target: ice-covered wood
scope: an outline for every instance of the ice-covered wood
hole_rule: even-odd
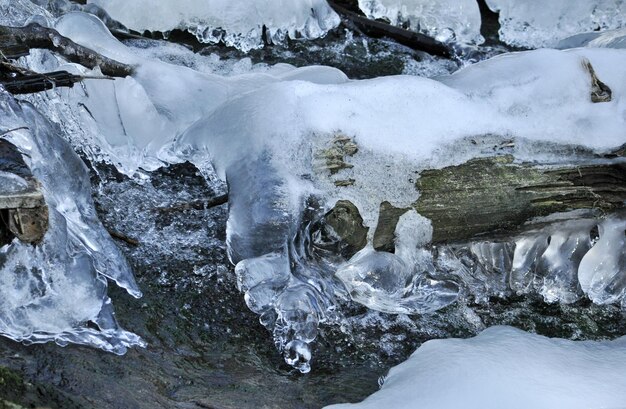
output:
[[[556,214],[566,218],[575,218],[582,214],[600,216],[626,207],[626,166],[622,148],[595,163],[583,165],[568,165],[548,166],[544,164],[514,163],[512,157],[507,155],[473,159],[459,165],[422,171],[414,184],[420,195],[413,207],[420,215],[429,219],[433,229],[432,242],[436,244],[458,242],[479,238],[507,237],[538,225],[544,217]],[[395,231],[399,218],[411,208],[398,208],[386,201],[381,203],[373,243],[374,249],[394,252]],[[345,241],[351,243],[361,242],[352,237],[358,232],[351,230],[338,230],[338,235]],[[340,201],[336,206],[346,207],[346,201]],[[358,210],[348,214],[356,214],[359,218]],[[364,247],[364,243],[356,251]]]
[[[394,26],[384,22],[369,19],[345,8],[336,1],[328,1],[329,5],[344,19],[368,36],[376,38],[387,37],[399,43],[419,51],[424,51],[431,54],[446,57],[451,57],[450,49],[444,44],[426,35]]]
[[[0,50],[4,54],[5,50],[14,50],[20,46],[25,46],[29,48],[36,48],[47,49],[58,53],[70,61],[91,68],[99,67],[104,75],[119,77],[125,77],[131,75],[135,69],[131,66],[119,62],[103,56],[88,48],[78,44],[68,38],[61,35],[54,29],[42,26],[36,23],[32,23],[24,27],[16,27],[0,26]]]

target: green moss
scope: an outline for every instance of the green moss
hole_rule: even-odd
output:
[[[0,367],[0,397],[4,398],[17,396],[23,394],[25,389],[24,382],[23,378],[16,372],[9,369],[5,367]]]

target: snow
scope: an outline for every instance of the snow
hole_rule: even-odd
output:
[[[358,409],[375,408],[420,409],[424,408],[453,409],[463,408],[468,409],[545,409],[562,408],[575,409],[598,408],[622,408],[626,399],[626,379],[624,373],[626,366],[626,338],[620,338],[613,341],[572,341],[560,339],[552,339],[508,327],[490,327],[474,338],[434,340],[426,342],[406,361],[391,369],[380,391],[376,392],[361,403],[332,405],[328,409],[354,408]]]
[[[451,41],[480,44],[483,40],[480,32],[481,18],[477,2],[473,0],[445,0],[441,1],[427,0],[359,0],[359,8],[369,17],[375,19],[385,18],[392,24],[397,25],[408,23],[411,29],[422,32],[444,42]]]
[[[583,1],[553,0],[548,3],[541,0],[487,0],[487,5],[492,10],[500,13],[499,19],[501,24],[500,39],[510,45],[533,48],[546,47],[554,47],[558,41],[575,34],[592,31],[623,28],[626,24],[626,3],[619,0],[587,0]]]
[[[318,38],[339,24],[339,18],[324,0],[297,0],[287,1],[265,0],[238,1],[226,0],[168,0],[155,2],[147,0],[92,0],[88,2],[101,6],[114,18],[132,29],[140,31],[146,30],[167,32],[176,29],[187,30],[195,35],[200,41],[214,43],[222,40],[225,44],[239,48],[245,51],[262,46],[262,37],[263,27],[267,28],[267,39],[273,43],[283,42],[285,38]]]

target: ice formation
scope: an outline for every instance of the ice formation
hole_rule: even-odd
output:
[[[359,7],[368,17],[376,19],[385,18],[395,25],[407,23],[411,29],[422,32],[444,42],[455,41],[465,43],[473,43],[478,44],[482,43],[483,39],[480,33],[481,19],[478,4],[475,0],[447,0],[443,1],[427,0],[359,0]]]
[[[553,47],[561,40],[572,35],[592,31],[616,29],[626,26],[626,4],[619,0],[599,0],[579,1],[555,0],[548,3],[541,0],[486,0],[487,4],[491,10],[501,13],[499,19],[501,24],[500,35],[501,40],[511,45],[530,48]]]
[[[548,338],[508,327],[490,327],[473,339],[458,339],[432,340],[425,343],[405,362],[391,369],[380,391],[376,392],[361,403],[333,405],[326,408],[386,408],[409,409],[416,408],[457,409],[461,407],[469,409],[495,409],[610,408],[622,408],[626,399],[626,379],[623,374],[626,363],[626,337],[611,341],[573,341]]]
[[[504,55],[466,68],[453,75],[432,79],[402,76],[352,82],[337,69],[314,66],[300,69],[281,64],[240,75],[223,76],[209,70],[202,72],[148,58],[149,51],[133,49],[117,41],[96,17],[70,12],[54,25],[62,34],[109,57],[135,66],[135,75],[112,81],[87,80],[82,87],[55,91],[32,99],[42,111],[65,127],[76,145],[110,159],[124,173],[155,169],[163,163],[190,160],[208,176],[216,171],[229,185],[228,252],[247,304],[273,333],[275,342],[289,363],[304,372],[310,370],[311,348],[319,324],[336,316],[337,298],[351,298],[371,308],[398,313],[424,313],[448,305],[468,289],[477,299],[511,292],[538,291],[548,300],[570,302],[584,293],[600,303],[621,298],[619,279],[623,270],[623,247],[613,246],[621,218],[589,222],[603,224],[598,244],[612,251],[611,265],[599,263],[589,240],[589,225],[552,232],[539,231],[519,239],[517,247],[510,243],[470,243],[467,249],[441,248],[436,255],[429,248],[429,222],[412,211],[403,216],[396,230],[396,254],[373,251],[372,239],[380,205],[384,200],[399,208],[410,206],[420,196],[413,182],[420,170],[462,163],[470,158],[494,154],[488,143],[475,142],[487,134],[496,142],[515,141],[510,153],[518,161],[544,160],[545,164],[575,160],[573,144],[601,153],[624,144],[626,115],[624,51],[613,49],[542,50]],[[340,200],[349,200],[361,212],[368,245],[357,254],[341,254],[341,239],[324,223],[324,216]],[[612,101],[596,104],[591,101],[592,78],[585,65],[587,60],[613,92]],[[61,65],[47,53],[33,55],[28,61],[32,69],[56,69]],[[98,74],[70,64],[61,67],[92,75]],[[470,269],[464,262],[466,254],[472,262]],[[562,257],[570,251],[576,258]]]
[[[53,17],[47,10],[28,0],[13,0],[0,2],[0,24],[11,26],[22,26],[32,22],[36,22],[45,26],[51,24],[53,20]]]
[[[425,166],[441,166],[475,156],[481,152],[456,148],[451,157],[444,145],[471,135],[497,134],[529,140],[575,143],[600,150],[624,144],[624,103],[620,96],[603,106],[594,106],[589,97],[591,79],[581,63],[587,57],[598,67],[598,73],[618,93],[623,91],[624,73],[617,68],[625,56],[616,50],[579,50],[567,53],[544,50],[495,58],[436,81],[407,77],[324,84],[282,81],[232,99],[188,129],[176,142],[175,148],[200,164],[209,157],[219,174],[227,180],[231,191],[227,241],[232,261],[236,264],[240,281],[255,283],[259,287],[243,286],[248,304],[271,326],[280,321],[273,331],[279,345],[286,348],[295,338],[298,351],[311,340],[309,325],[325,319],[324,306],[333,305],[332,297],[345,296],[333,278],[334,269],[352,299],[386,312],[420,313],[447,305],[456,298],[458,289],[444,278],[433,278],[426,253],[422,259],[408,263],[400,254],[380,254],[367,249],[350,260],[325,260],[317,242],[300,238],[304,235],[315,236],[315,220],[338,200],[347,198],[356,204],[372,234],[379,204],[386,199],[401,207],[410,205],[419,193],[398,181],[407,180]],[[562,275],[574,275],[580,258],[558,267],[569,248],[576,248],[578,240],[565,232],[554,235],[554,245],[542,253],[546,266],[546,299],[569,302],[577,298],[576,280],[566,282]],[[318,154],[344,140],[350,134],[359,152],[345,154],[350,166],[329,179],[328,170],[316,167]],[[508,270],[497,276],[485,265],[486,276],[478,280],[492,287],[495,281],[505,281]],[[519,160],[536,160],[535,153],[521,148],[515,153]],[[548,162],[562,160],[558,148],[547,151]],[[392,161],[397,164],[392,177],[386,166]],[[307,370],[307,359],[302,357],[300,369]],[[416,124],[406,118],[420,118],[416,131]],[[414,234],[426,228],[418,223]],[[307,327],[306,335],[300,335],[301,327]],[[549,291],[564,291],[551,297]],[[581,257],[590,246],[577,253]],[[589,230],[575,233],[589,235]],[[505,283],[502,294],[509,290]]]
[[[0,249],[0,333],[13,339],[27,343],[54,341],[63,346],[69,342],[95,346],[121,355],[130,346],[144,344],[139,337],[118,327],[114,317],[111,302],[106,292],[108,277],[136,297],[141,295],[128,264],[96,216],[86,167],[72,149],[62,138],[59,130],[28,103],[19,103],[7,92],[0,90],[0,115],[3,131],[12,130],[4,136],[20,149],[33,174],[41,184],[49,213],[49,229],[42,242],[34,246],[16,240]]]
[[[566,49],[579,47],[610,48],[618,48],[622,49],[626,48],[626,28],[619,29],[598,32],[591,32],[578,34],[562,40],[557,44],[556,48],[562,49]]]
[[[548,226],[528,231],[509,241],[492,242],[479,241],[457,246],[442,246],[437,248],[433,268],[445,277],[456,277],[475,298],[480,301],[492,296],[506,297],[510,293],[524,294],[535,293],[542,295],[547,302],[571,303],[579,300],[584,296],[599,304],[623,302],[626,289],[626,216],[620,212],[603,219],[593,218],[583,218],[567,221],[554,221]]]
[[[215,0],[152,1],[144,0],[127,1],[123,0],[90,0],[90,3],[97,4],[109,12],[111,16],[132,29],[141,31],[146,30],[166,32],[175,29],[187,30],[195,35],[200,41],[213,43],[221,41],[230,46],[234,46],[245,51],[262,46],[264,26],[267,40],[273,43],[282,43],[287,36],[293,39],[300,37],[309,38],[318,38],[339,24],[339,18],[324,0],[304,0],[282,1],[259,0],[249,1]]]

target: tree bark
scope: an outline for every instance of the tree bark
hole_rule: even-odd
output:
[[[412,208],[431,221],[433,231],[432,244],[439,244],[464,242],[476,239],[507,239],[525,230],[539,227],[546,216],[558,214],[567,219],[591,215],[597,217],[626,208],[626,164],[623,147],[594,164],[552,166],[530,163],[514,163],[511,155],[474,159],[460,165],[422,171],[414,186],[419,192],[419,199],[409,208],[396,208],[388,202],[381,202],[378,221],[373,237],[374,249],[381,251],[394,251],[394,234],[399,218]],[[357,229],[352,226],[356,221],[363,221],[357,210],[352,210],[349,220],[341,219],[338,226],[332,226],[342,240],[353,245],[354,253],[364,247],[364,243],[352,235],[362,236],[364,227]],[[341,201],[335,206],[346,207],[346,201]],[[335,214],[338,209],[332,208],[328,214]],[[361,243],[357,248],[353,243]]]
[[[523,228],[527,222],[556,213],[578,210],[605,213],[624,208],[626,199],[626,163],[619,161],[612,163],[581,166],[563,166],[547,168],[532,164],[514,164],[510,156],[471,160],[461,165],[422,172],[416,184],[421,196],[414,205],[417,212],[431,220],[433,227],[433,243],[460,241],[500,233],[513,234]]]

